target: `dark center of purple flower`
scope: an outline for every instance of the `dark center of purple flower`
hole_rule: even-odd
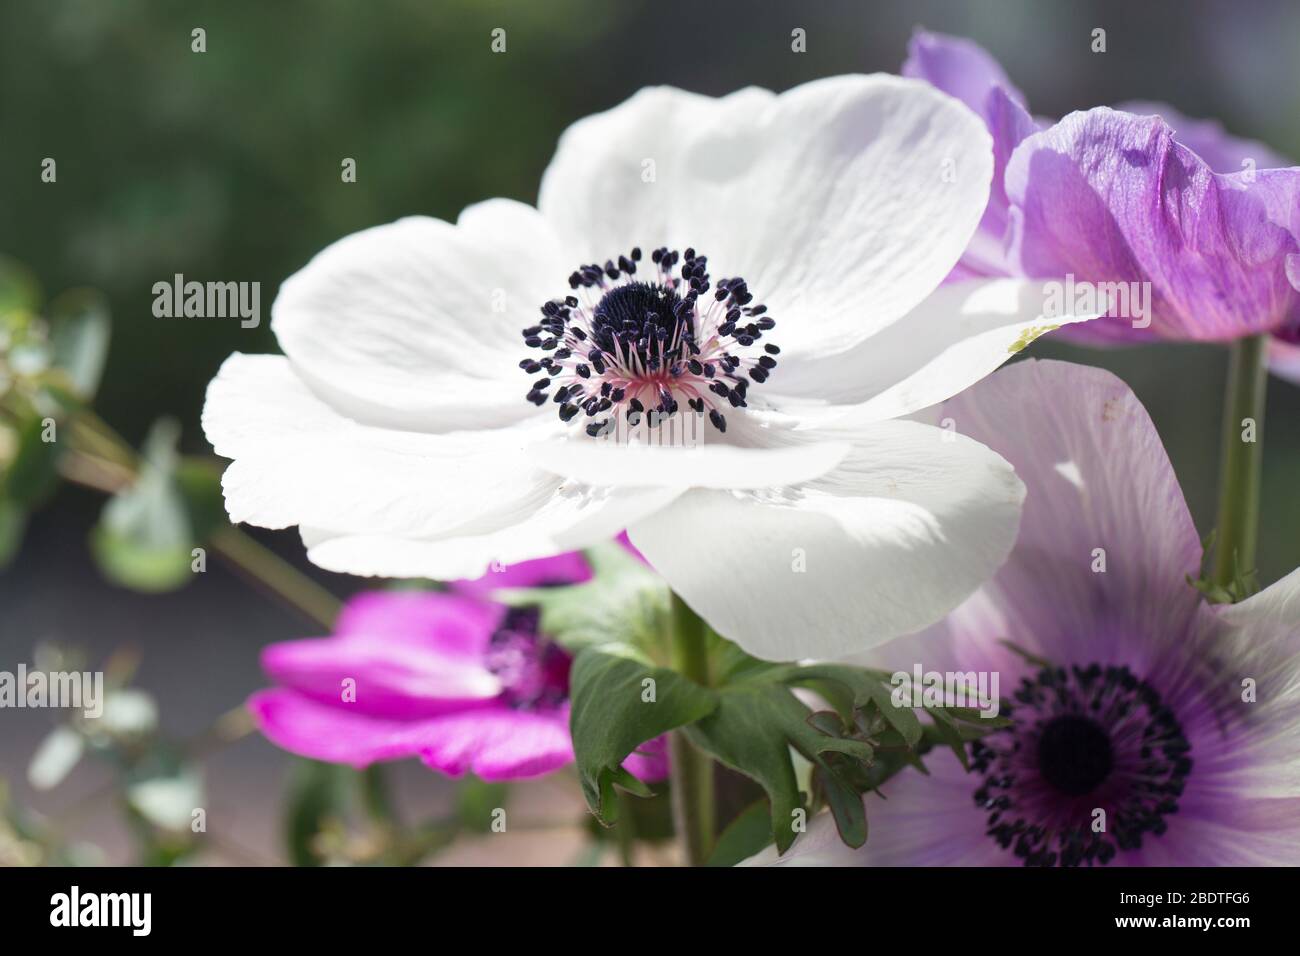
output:
[[[1040,772],[1046,781],[1068,796],[1079,796],[1089,793],[1106,780],[1114,767],[1114,756],[1108,732],[1089,717],[1070,714],[1066,714],[1049,720],[1038,739],[1037,758]]]
[[[504,699],[511,707],[530,710],[555,708],[568,699],[569,675],[572,659],[565,649],[540,633],[538,626],[541,612],[535,606],[508,609],[501,624],[491,637],[486,658],[486,667],[502,682]]]
[[[775,324],[765,305],[755,304],[743,277],[722,279],[712,286],[705,257],[689,247],[684,254],[663,247],[652,252],[653,272],[645,279],[634,278],[643,253],[635,247],[628,256],[580,267],[568,277],[573,294],[543,304],[540,323],[522,330],[525,346],[547,353],[541,359],[525,358],[519,366],[531,375],[538,375],[526,397],[539,407],[551,399],[566,424],[583,414],[586,432],[593,437],[609,434],[621,419],[632,426],[656,427],[686,407],[724,433],[727,425],[722,409],[746,407],[748,386],[766,381],[781,350],[773,344],[755,345]]]
[[[1121,850],[1139,849],[1145,838],[1163,835],[1192,768],[1191,747],[1175,715],[1149,683],[1137,677],[1126,667],[1091,665],[1084,667],[1046,667],[1021,682],[1004,714],[1014,723],[971,744],[972,766],[984,779],[973,795],[977,805],[989,811],[986,833],[1004,848],[1009,848],[1029,866],[1106,864]]]

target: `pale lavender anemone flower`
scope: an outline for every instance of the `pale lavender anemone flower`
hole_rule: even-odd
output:
[[[280,686],[254,694],[248,704],[260,729],[275,744],[299,755],[360,768],[378,762],[418,756],[429,767],[456,777],[470,770],[484,780],[513,780],[547,773],[573,762],[569,726],[568,679],[572,656],[539,630],[537,609],[507,607],[488,598],[494,588],[558,585],[588,580],[591,572],[579,554],[564,554],[514,565],[472,581],[456,582],[448,592],[368,592],[350,600],[341,614],[332,637],[281,642],[264,649],[263,669]],[[663,741],[652,741],[626,761],[626,769],[651,783],[668,776]]]
[[[882,786],[883,801],[869,797],[870,837],[857,852],[841,844],[831,820],[818,817],[780,862],[856,865],[1230,865],[1293,864],[1300,855],[1300,569],[1239,605],[1210,606],[1186,580],[1200,569],[1201,546],[1174,474],[1149,417],[1129,388],[1107,371],[1041,360],[1013,365],[942,406],[940,413],[1011,460],[1029,489],[1020,534],[1012,556],[992,581],[938,626],[875,651],[871,663],[891,671],[998,672],[1002,711],[1013,723],[972,745],[969,774],[948,749],[926,756],[929,778],[908,768]],[[1105,832],[1092,831],[1097,809],[1105,810]]]
[[[1054,125],[1031,117],[1023,97],[990,54],[969,40],[918,31],[912,40],[902,74],[926,80],[966,103],[983,118],[993,138],[995,166],[989,202],[977,232],[952,278],[1007,275],[1052,279],[1073,275],[1078,283],[1150,282],[1150,315],[1137,316],[1131,303],[1122,315],[1061,330],[1062,337],[1097,345],[1173,340],[1223,341],[1260,333],[1274,333],[1273,364],[1276,373],[1300,381],[1300,187],[1300,169],[1262,144],[1230,136],[1217,122],[1189,119],[1164,103],[1137,102],[1073,113]]]

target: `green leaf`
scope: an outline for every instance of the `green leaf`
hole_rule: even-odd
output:
[[[614,542],[588,550],[586,556],[593,569],[593,579],[586,583],[567,587],[517,589],[500,592],[499,597],[507,603],[537,605],[541,612],[540,629],[573,651],[608,641],[610,634],[619,635],[622,640],[653,654],[661,635],[665,632],[670,603],[670,593],[664,581]]]
[[[824,664],[790,668],[788,682],[815,689],[818,682],[837,682],[852,691],[854,708],[864,708],[871,704],[903,738],[909,746],[914,747],[921,739],[922,725],[911,708],[895,706],[890,690],[885,684],[881,675],[874,672],[843,665]]]
[[[774,670],[757,679],[732,684],[717,690],[717,709],[685,729],[691,741],[723,763],[757,782],[767,792],[771,808],[772,833],[780,852],[786,851],[795,838],[795,811],[804,808],[789,750],[790,746],[820,766],[825,766],[824,754],[838,753],[869,763],[874,752],[867,742],[828,735],[810,723],[811,711],[783,684],[769,678],[780,672]]]
[[[772,829],[770,808],[767,800],[758,800],[749,806],[725,828],[719,836],[712,853],[705,865],[709,867],[732,867],[760,852],[772,842]]]
[[[867,840],[867,818],[861,790],[849,783],[826,765],[820,765],[814,768],[814,781],[825,797],[842,842],[851,847],[861,847]]]
[[[156,422],[145,442],[138,475],[134,483],[109,500],[91,537],[92,550],[104,574],[115,583],[144,592],[160,592],[174,589],[190,579],[194,540],[186,502],[176,478],[177,458],[174,446],[179,436],[179,426],[169,418]]]
[[[584,795],[590,808],[603,822],[612,823],[616,816],[616,804],[612,797],[615,784],[636,793],[649,793],[635,778],[621,769],[621,764],[638,746],[668,731],[696,721],[710,713],[717,704],[717,695],[669,669],[657,667],[639,649],[623,643],[587,647],[577,654],[570,676],[571,717],[570,724],[576,760]]]
[[[587,817],[587,829],[590,839],[604,843],[617,843],[620,837],[618,829],[627,826],[637,842],[662,843],[674,839],[675,833],[668,783],[664,782],[648,788],[651,792],[650,798],[634,799],[620,799],[617,793],[611,797],[618,801],[617,826],[612,828],[604,826],[593,814]]]
[[[966,740],[954,717],[949,714],[945,708],[936,706],[926,706],[925,711],[932,717],[934,732],[940,742],[950,748],[958,758],[964,768],[969,771],[969,758],[966,745]]]

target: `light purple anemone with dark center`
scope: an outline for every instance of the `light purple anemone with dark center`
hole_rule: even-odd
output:
[[[890,671],[997,672],[1006,726],[971,744],[969,773],[946,748],[925,757],[931,777],[907,768],[880,788],[885,800],[867,796],[871,835],[860,851],[842,845],[829,818],[818,817],[780,863],[857,865],[1293,865],[1300,853],[1300,570],[1235,606],[1210,606],[1186,580],[1200,571],[1201,544],[1154,426],[1132,392],[1109,372],[1044,360],[1012,365],[942,406],[940,413],[1011,460],[1029,489],[1021,530],[1012,556],[992,581],[938,626],[880,648],[868,663]],[[777,862],[772,849],[756,860]]]
[[[578,583],[590,579],[590,569],[577,553],[515,564],[475,580],[456,582],[445,592],[369,592],[351,599],[341,613],[333,636],[272,644],[263,651],[262,666],[278,686],[254,693],[248,705],[260,729],[274,744],[302,756],[361,768],[380,761],[417,757],[430,767],[456,777],[469,770],[486,781],[512,780],[544,774],[573,762],[568,723],[570,653],[539,630],[536,607],[510,607],[490,600],[493,589]],[[662,741],[652,741],[625,763],[628,770],[647,782],[665,779],[667,767]]]
[[[989,202],[979,228],[952,278],[1013,275],[1056,280],[1071,274],[1077,283],[1151,283],[1150,313],[1139,317],[1131,304],[1102,320],[1061,330],[1061,335],[1089,345],[1111,345],[1161,340],[1225,341],[1261,333],[1272,333],[1272,371],[1300,382],[1300,169],[1263,144],[1230,136],[1217,122],[1187,118],[1167,104],[1141,101],[1075,112],[1054,124],[1031,117],[1024,98],[991,55],[969,40],[918,31],[912,39],[902,75],[926,80],[964,102],[983,118],[994,140],[995,167]]]

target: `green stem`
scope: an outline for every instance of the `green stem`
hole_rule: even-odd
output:
[[[1225,395],[1221,458],[1220,489],[1212,582],[1229,589],[1240,579],[1246,584],[1246,592],[1231,591],[1237,601],[1256,590],[1256,558],[1262,455],[1262,434],[1267,378],[1267,336],[1256,336],[1235,341],[1231,349]],[[1244,423],[1249,418],[1254,427]]]
[[[675,826],[687,863],[692,866],[700,866],[706,861],[712,848],[715,822],[713,771],[711,758],[693,745],[683,731],[674,731],[670,739],[670,776]],[[709,685],[707,626],[675,593],[672,598],[671,651],[673,669],[704,687]]]
[[[636,830],[634,820],[632,815],[634,811],[632,801],[628,794],[621,790],[616,790],[615,794],[618,805],[618,817],[614,828],[621,864],[626,867],[635,866],[635,852]]]
[[[342,607],[339,599],[270,550],[234,527],[222,527],[212,535],[211,543],[213,548],[248,576],[254,583],[265,587],[323,627],[330,628]]]
[[[358,780],[363,806],[370,819],[376,823],[388,826],[395,826],[397,817],[383,763],[373,763],[360,772]]]

